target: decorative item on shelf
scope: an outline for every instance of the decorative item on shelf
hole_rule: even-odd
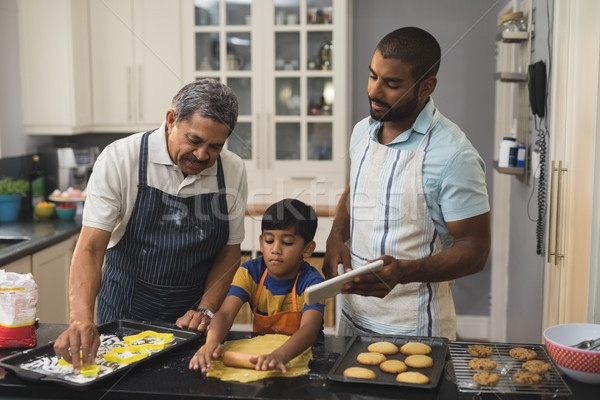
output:
[[[227,55],[227,64],[228,70],[239,70],[243,68],[244,62],[243,58],[233,53],[231,53]]]
[[[499,147],[498,167],[516,167],[517,161],[517,157],[518,145],[515,138],[511,137],[504,137]]]
[[[498,33],[507,32],[527,32],[527,19],[522,11],[516,12],[504,15],[499,19],[498,24]]]
[[[205,71],[209,71],[213,69],[212,68],[211,64],[208,59],[209,58],[205,56],[199,66],[199,70]]]
[[[21,199],[27,195],[29,191],[29,181],[22,179],[15,180],[9,176],[4,178],[0,179],[0,222],[10,222],[18,220],[21,204]]]
[[[331,61],[332,43],[324,36],[322,45],[319,52],[319,58],[322,71],[323,70],[328,70],[332,69],[332,59]]]
[[[332,81],[327,81],[324,86],[323,90],[322,101],[322,113],[325,115],[331,115],[332,111],[332,105],[334,101],[334,87]]]

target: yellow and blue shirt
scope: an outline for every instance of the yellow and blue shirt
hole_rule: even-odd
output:
[[[264,286],[260,296],[256,312],[262,315],[272,315],[279,312],[293,310],[292,291],[296,277],[289,280],[279,280],[274,278],[267,274],[264,282]],[[245,302],[248,302],[251,308],[254,308],[254,299],[263,273],[267,268],[262,256],[246,262],[238,269],[232,283],[228,296],[237,296]],[[323,277],[318,270],[305,261],[301,266],[301,272],[297,284],[296,290],[298,311],[303,312],[310,309],[314,309],[324,313],[324,304],[318,303],[311,305],[306,305],[304,293],[308,287],[324,281]]]

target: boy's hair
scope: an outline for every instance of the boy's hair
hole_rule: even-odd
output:
[[[310,206],[296,199],[288,198],[277,202],[268,207],[263,216],[261,227],[262,231],[267,230],[282,230],[294,226],[295,233],[301,236],[304,240],[305,245],[313,240],[317,226],[317,216],[315,210]]]
[[[441,52],[440,45],[432,35],[422,29],[415,27],[404,27],[389,33],[380,41],[377,47],[383,58],[399,59],[408,64],[413,65],[412,74],[413,78],[418,85],[427,77],[436,75],[440,66]]]

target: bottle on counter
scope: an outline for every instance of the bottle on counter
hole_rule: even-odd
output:
[[[515,138],[511,137],[504,137],[499,147],[498,167],[516,167],[517,155],[518,145]]]
[[[30,188],[32,203],[32,207],[34,207],[41,202],[45,201],[45,187],[44,176],[40,166],[40,162],[39,155],[33,155],[33,166],[30,175]]]

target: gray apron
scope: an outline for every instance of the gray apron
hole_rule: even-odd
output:
[[[413,260],[431,256],[441,251],[441,242],[427,207],[422,181],[422,170],[431,132],[440,117],[436,110],[429,128],[416,150],[398,150],[371,140],[369,133],[363,138],[352,158],[351,185],[350,189],[351,211],[350,245],[352,266],[358,267],[385,254],[401,259]],[[449,282],[415,282],[406,284],[398,284],[383,298],[345,294],[339,328],[339,334],[344,335],[380,333],[384,334],[455,337],[456,319]]]
[[[118,243],[106,252],[105,263],[98,300],[98,324],[117,319],[174,322],[199,302],[204,292],[206,276],[214,264],[215,255],[223,248],[229,238],[229,228],[224,176],[220,156],[217,161],[218,192],[202,194],[185,198],[172,195],[147,185],[148,139],[151,132],[143,134],[140,150],[138,193],[133,211],[124,235]]]

